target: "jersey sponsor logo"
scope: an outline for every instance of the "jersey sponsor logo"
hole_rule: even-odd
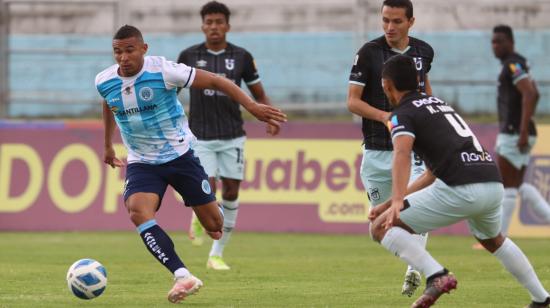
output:
[[[207,65],[207,61],[205,60],[201,60],[203,59],[199,60],[196,62],[196,66],[199,67],[206,67]]]
[[[233,70],[235,66],[235,60],[233,59],[225,59],[225,66],[227,70]]]
[[[357,79],[361,78],[362,74],[361,72],[353,72],[351,73],[350,74],[350,79]]]
[[[154,95],[154,94],[153,90],[149,87],[144,87],[139,90],[139,95],[142,100],[146,101],[150,101],[153,99]]]
[[[202,191],[206,194],[210,194],[211,192],[211,188],[209,183],[208,180],[204,179],[201,184]]]
[[[109,99],[109,101],[107,102],[111,103],[115,103],[121,100],[119,99],[121,98],[116,97],[115,98]]]
[[[492,156],[486,151],[482,151],[484,152],[461,152],[460,157],[461,155],[461,160],[468,163],[473,162],[493,162]]]
[[[416,100],[412,101],[412,104],[416,107],[422,107],[423,105],[438,104],[443,104],[444,102],[444,101],[438,98],[431,96],[430,97]]]
[[[153,105],[146,105],[148,106],[130,108],[122,111],[117,112],[117,115],[120,116],[131,115],[136,113],[140,113],[146,111],[151,111],[155,110],[158,106],[155,104],[151,104]]]
[[[131,86],[130,88],[129,86],[124,89],[124,94],[129,95],[133,92],[132,91]]]

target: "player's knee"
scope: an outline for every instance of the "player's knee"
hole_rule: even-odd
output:
[[[221,231],[223,226],[223,216],[220,214],[216,215],[213,215],[202,221],[203,227],[209,232],[214,232]]]
[[[385,233],[383,228],[382,225],[381,221],[377,219],[371,224],[370,229],[370,233],[371,239],[372,239],[377,242],[379,242],[382,240]]]
[[[483,240],[479,240],[483,247],[491,253],[493,253],[499,249],[502,245],[506,238],[502,234],[498,234],[496,237],[488,239]]]
[[[223,200],[232,201],[234,201],[238,199],[238,189],[227,189],[229,190],[225,191],[224,192],[222,195]]]
[[[148,213],[146,213],[138,209],[130,208],[128,208],[128,214],[129,212],[130,220],[135,224],[133,225],[138,226],[147,221],[153,218],[154,217],[149,217]]]

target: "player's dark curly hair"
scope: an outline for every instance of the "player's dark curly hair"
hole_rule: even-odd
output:
[[[511,27],[507,25],[498,25],[493,28],[493,33],[502,33],[509,38],[512,43],[514,42],[514,38],[513,31]]]
[[[413,17],[413,5],[411,1],[409,0],[385,0],[383,3],[382,7],[386,6],[394,8],[403,8],[405,9],[405,13],[407,18],[410,19]]]
[[[385,62],[383,66],[382,73],[382,78],[392,80],[397,90],[402,91],[413,91],[417,90],[418,86],[418,79],[417,74],[416,65],[412,57],[405,55],[395,55]]]
[[[209,14],[215,14],[220,13],[224,15],[226,19],[226,22],[229,23],[230,15],[231,15],[230,11],[226,5],[222,3],[215,1],[211,1],[202,6],[200,13],[203,20],[204,20],[205,16]]]
[[[114,40],[118,40],[125,39],[133,37],[135,37],[142,41],[143,41],[143,37],[141,31],[135,27],[130,25],[125,25],[121,27],[120,27],[117,31],[113,37]]]

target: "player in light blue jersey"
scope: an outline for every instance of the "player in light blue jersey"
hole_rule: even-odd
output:
[[[177,96],[177,88],[215,89],[225,93],[242,106],[258,119],[279,127],[281,122],[286,121],[286,115],[276,108],[256,103],[232,82],[227,79],[205,71],[168,61],[164,57],[145,56],[148,46],[143,40],[141,32],[133,26],[125,25],[118,30],[113,39],[112,46],[116,64],[96,75],[95,83],[98,91],[104,99],[103,112],[105,135],[104,162],[112,167],[121,167],[125,164],[117,158],[111,142],[116,122],[128,152],[124,199],[129,215],[146,247],[159,262],[174,274],[175,284],[168,294],[168,300],[176,304],[202,287],[202,282],[190,273],[176,253],[171,239],[156,222],[155,215],[160,207],[162,198],[168,185],[172,186],[183,198],[186,206],[191,207],[210,236],[218,240],[222,234],[223,216],[208,181],[208,177],[191,147],[195,139],[188,126],[187,118]]]

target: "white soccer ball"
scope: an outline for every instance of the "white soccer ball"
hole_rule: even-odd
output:
[[[76,296],[82,299],[91,299],[97,297],[102,294],[106,287],[107,283],[107,276],[106,271],[103,265],[97,261],[92,259],[81,259],[72,264],[67,273],[67,281],[69,290]]]

